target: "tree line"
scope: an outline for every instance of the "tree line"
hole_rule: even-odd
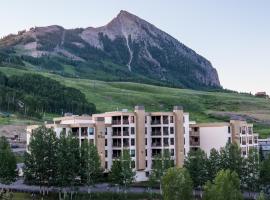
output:
[[[239,147],[235,144],[230,144],[218,151],[213,149],[208,157],[203,150],[191,150],[185,160],[184,167],[180,168],[175,167],[169,151],[164,150],[162,154],[155,156],[152,164],[152,168],[147,186],[151,199],[159,198],[153,191],[154,188],[160,188],[160,195],[165,200],[189,200],[194,198],[194,190],[201,192],[203,200],[243,200],[243,191],[252,192],[262,192],[258,198],[261,200],[269,197],[270,179],[270,156],[262,160],[255,149],[251,149],[247,158],[243,158]],[[107,179],[104,176],[99,154],[95,145],[85,140],[80,146],[78,139],[67,135],[62,134],[58,139],[53,129],[49,129],[44,126],[34,130],[31,137],[31,141],[28,147],[29,153],[25,153],[25,161],[24,176],[26,184],[38,185],[42,194],[46,194],[48,188],[53,186],[59,188],[59,198],[67,197],[68,193],[71,199],[75,196],[74,192],[76,187],[83,185],[87,186],[90,195],[92,186],[97,183],[105,181],[119,185],[126,195],[127,189],[134,181],[135,173],[129,150],[124,150],[119,159],[114,161]],[[6,140],[3,138],[0,139],[0,183],[11,184],[16,178],[16,160]],[[72,189],[67,191],[67,187]]]
[[[16,112],[28,116],[41,118],[44,113],[51,113],[62,114],[66,112],[71,112],[77,114],[82,114],[84,113],[91,114],[95,112],[96,108],[94,104],[87,101],[85,95],[75,88],[67,87],[54,80],[40,75],[32,74],[26,74],[19,76],[12,76],[8,77],[0,72],[0,110],[8,112]]]

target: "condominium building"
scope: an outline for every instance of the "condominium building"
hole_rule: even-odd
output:
[[[219,150],[223,147],[225,147],[227,143],[234,143],[238,144],[241,149],[242,156],[247,157],[248,153],[251,148],[258,148],[258,134],[253,133],[253,125],[246,122],[240,119],[235,119],[237,120],[232,120],[228,123],[213,123],[191,124],[190,127],[190,149],[195,149],[195,150],[199,148],[205,151],[209,155],[212,148]]]
[[[132,166],[136,172],[135,180],[140,181],[146,180],[151,170],[153,158],[157,155],[163,153],[166,148],[169,151],[176,166],[181,167],[183,164],[185,155],[189,152],[189,114],[183,112],[182,106],[175,106],[172,112],[146,112],[143,106],[136,106],[134,112],[128,112],[127,110],[112,112],[108,112],[100,114],[95,114],[91,116],[69,116],[57,118],[54,119],[54,123],[46,125],[48,127],[53,128],[58,138],[62,134],[66,135],[71,134],[79,139],[80,145],[85,139],[96,145],[100,156],[102,166],[107,173],[110,170],[114,160],[118,159],[121,155],[124,149],[129,150],[132,160]],[[37,126],[29,126],[27,129],[27,140],[29,144],[31,134],[33,129],[37,128]]]
[[[269,155],[270,157],[270,138],[266,138],[268,139],[258,139],[259,147],[263,157],[265,160]]]
[[[152,167],[152,163],[155,156],[162,153],[166,150],[168,150],[175,165],[179,167],[183,166],[184,160],[190,149],[202,149],[209,155],[212,148],[219,150],[228,143],[236,143],[240,146],[242,156],[247,156],[250,148],[258,148],[258,135],[253,133],[253,125],[239,119],[233,120],[227,123],[209,123],[197,124],[189,121],[189,114],[183,112],[182,106],[175,106],[171,112],[146,112],[143,106],[136,106],[134,111],[130,112],[126,110],[96,114],[91,116],[87,115],[80,116],[72,115],[53,119],[54,123],[45,126],[53,129],[59,138],[63,133],[66,137],[69,134],[79,139],[80,144],[85,140],[96,145],[104,172],[109,172],[112,166],[114,160],[119,159],[124,149],[129,150],[132,160],[132,167],[136,173],[135,181],[143,181],[147,180]],[[30,142],[32,131],[39,126],[27,126],[27,145]]]

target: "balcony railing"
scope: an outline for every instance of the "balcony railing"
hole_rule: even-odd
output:
[[[154,147],[161,147],[162,146],[161,143],[152,143],[151,146]]]
[[[112,135],[113,136],[121,136],[121,131],[117,132],[113,132]]]
[[[121,147],[121,143],[113,143],[113,145],[111,146],[116,147]]]
[[[129,136],[129,131],[123,131],[123,136]]]
[[[153,136],[161,136],[161,131],[155,131],[150,134]]]
[[[127,119],[123,119],[123,124],[129,124],[129,120]]]
[[[115,125],[120,125],[121,124],[121,120],[112,120],[112,124]]]
[[[152,125],[156,125],[161,124],[161,121],[159,120],[152,120],[151,123]]]

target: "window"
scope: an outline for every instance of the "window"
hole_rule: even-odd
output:
[[[107,146],[107,139],[105,139],[105,146]]]
[[[145,145],[147,145],[147,137],[145,140]]]
[[[131,168],[135,168],[135,161],[133,159],[131,162]]]
[[[168,124],[169,120],[168,121],[168,116],[163,116],[163,124]]]
[[[132,138],[131,141],[131,146],[134,146],[135,144],[135,139]]]
[[[135,133],[135,128],[133,127],[131,127],[131,135],[134,135]]]
[[[147,123],[147,117],[145,115],[145,123]]]
[[[170,127],[170,134],[174,134],[174,127]]]
[[[131,150],[130,152],[130,156],[133,157],[135,157],[135,150]]]
[[[228,129],[228,133],[231,133],[231,127],[229,125]]]
[[[147,157],[147,149],[145,152],[145,156]]]
[[[174,156],[174,149],[171,149],[171,156]]]
[[[105,155],[106,159],[108,155],[107,153],[108,153],[106,149],[105,151]]]
[[[90,141],[90,144],[94,144],[94,139],[90,139],[89,143]]]
[[[148,165],[148,162],[146,160],[145,162],[145,166],[147,169]]]
[[[145,135],[147,135],[147,128],[145,128]]]
[[[169,138],[163,138],[163,145],[165,146],[169,146]]]
[[[123,136],[129,136],[129,127],[123,127]]]
[[[149,175],[149,172],[145,172],[147,178],[148,176],[149,178],[150,173]]]
[[[89,135],[93,135],[94,133],[94,128],[89,128]]]
[[[108,169],[108,162],[106,160],[105,165],[105,169]]]
[[[174,145],[174,138],[170,138],[170,144],[173,145]]]
[[[170,116],[170,123],[174,123],[174,117],[172,116]]]
[[[168,127],[163,127],[163,135],[168,135],[169,134]]]
[[[107,135],[108,131],[107,127],[106,129],[105,127],[105,135]]]
[[[135,116],[130,116],[130,123],[134,123],[135,122],[134,117]]]

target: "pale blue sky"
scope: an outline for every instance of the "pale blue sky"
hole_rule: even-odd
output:
[[[213,65],[218,71],[221,83],[226,88],[247,92],[266,91],[270,93],[270,0],[199,0],[153,0],[1,0],[0,5],[0,36],[2,36],[35,26],[45,26],[55,24],[70,28],[106,25],[121,9],[126,10],[150,22],[179,40],[211,61]]]

